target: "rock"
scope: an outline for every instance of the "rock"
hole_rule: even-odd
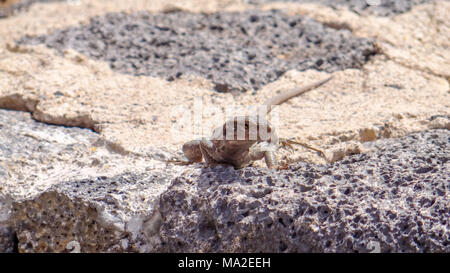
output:
[[[40,2],[43,3],[58,2],[65,1],[63,0],[1,0],[0,3],[0,18],[10,16],[18,12],[22,12],[27,10],[32,4]]]
[[[205,78],[187,79],[181,78],[168,82],[165,75],[158,78],[125,74],[109,67],[113,60],[102,62],[88,57],[105,60],[118,54],[109,49],[101,50],[105,55],[100,57],[90,53],[99,50],[88,46],[90,40],[94,45],[101,40],[94,31],[112,29],[108,48],[115,48],[112,42],[121,40],[119,28],[123,31],[123,42],[138,53],[147,49],[165,53],[171,51],[163,46],[152,46],[140,41],[139,30],[145,37],[145,29],[154,29],[158,34],[167,32],[145,24],[144,15],[149,12],[115,13],[94,17],[89,25],[73,22],[67,28],[66,4],[46,4],[40,9],[32,9],[33,17],[49,19],[52,10],[60,10],[63,15],[52,30],[48,30],[48,20],[38,20],[31,23],[22,18],[10,18],[2,21],[0,37],[13,44],[0,52],[0,107],[30,111],[35,119],[43,122],[68,126],[81,126],[95,130],[101,137],[131,153],[149,154],[149,150],[160,146],[177,152],[185,141],[204,136],[209,136],[212,128],[221,125],[220,117],[207,114],[212,110],[225,115],[227,106],[247,107],[259,104],[276,93],[326,77],[327,72],[289,70],[273,82],[262,73],[262,79],[270,83],[253,93],[249,92],[233,96],[232,89],[241,86],[238,82],[215,85]],[[431,128],[445,128],[445,123],[427,120],[434,115],[448,115],[448,107],[442,103],[449,100],[448,81],[434,73],[428,73],[411,64],[401,65],[378,53],[367,64],[362,56],[371,56],[371,42],[354,37],[352,33],[358,33],[358,37],[369,37],[382,26],[392,28],[389,37],[399,37],[394,48],[435,48],[442,58],[447,47],[428,47],[435,39],[429,39],[417,45],[414,33],[417,28],[407,28],[410,45],[406,46],[398,31],[416,21],[427,34],[445,40],[446,31],[428,33],[436,28],[425,20],[434,8],[429,5],[420,5],[411,12],[403,14],[401,22],[377,17],[375,21],[353,14],[353,20],[330,8],[316,6],[307,11],[307,16],[322,11],[328,15],[322,25],[306,17],[278,12],[246,11],[242,19],[232,21],[237,12],[220,12],[221,18],[183,12],[194,21],[192,25],[201,24],[201,18],[209,18],[209,26],[197,31],[193,35],[212,38],[206,42],[218,50],[207,52],[206,61],[224,53],[220,35],[213,36],[210,28],[221,25],[226,33],[237,33],[250,41],[255,38],[240,34],[239,25],[254,27],[257,23],[240,22],[254,14],[269,17],[288,33],[304,30],[304,39],[318,41],[293,46],[294,51],[301,48],[291,61],[303,58],[315,66],[317,58],[327,59],[331,54],[324,49],[324,45],[336,40],[336,47],[343,47],[343,52],[335,52],[345,60],[342,65],[362,64],[364,69],[350,69],[334,72],[332,82],[279,107],[279,135],[286,138],[315,139],[311,145],[325,149],[334,149],[333,145],[349,140],[364,141],[382,137],[400,137],[406,134]],[[50,45],[56,43],[49,38],[62,39],[62,43],[87,51],[84,56],[75,50],[56,46],[64,51],[64,57],[42,45],[13,47],[15,38],[34,33],[35,26],[41,30],[39,37],[45,37]],[[80,5],[69,5],[81,14],[89,12],[104,14],[106,7],[94,5],[99,3],[81,1]],[[196,116],[195,99],[202,96],[203,116],[199,126],[189,123]],[[302,159],[317,163],[322,159],[301,149],[296,151],[293,160]],[[234,54],[242,67],[238,74],[252,71],[253,63],[239,54]],[[348,30],[327,27],[339,17],[353,27],[351,34]],[[178,18],[177,12],[163,15],[154,10],[149,18],[158,23],[167,23],[159,17]],[[116,62],[133,67],[125,49],[119,49],[122,53],[117,56]],[[149,72],[144,66],[147,62],[137,54],[133,59],[136,69]],[[427,52],[423,55],[429,64],[433,63],[445,71],[445,62],[435,63]],[[299,22],[298,28],[286,25],[286,20],[291,17]],[[281,50],[285,39],[274,39],[274,47]],[[126,30],[126,23],[140,22],[137,29]],[[162,60],[159,72],[171,74],[173,70],[164,70],[166,63]],[[186,59],[175,52],[169,61]],[[447,7],[441,4],[435,7],[444,15]],[[197,67],[204,75],[208,75],[207,62],[205,67]],[[178,41],[177,33],[167,34],[170,40]],[[76,40],[74,34],[87,37],[89,41]],[[340,68],[324,61],[323,66],[330,65],[331,70]],[[371,128],[372,134],[360,134],[366,128]],[[218,69],[219,80],[226,79],[219,73],[230,73]],[[374,41],[387,38],[379,33]],[[203,48],[197,47],[195,53],[201,54]],[[310,33],[316,27],[324,31]],[[179,30],[179,23],[174,23],[174,29]],[[351,38],[341,40],[339,34]],[[115,2],[109,6],[116,8],[119,4]],[[271,38],[269,31],[263,37]],[[255,57],[264,59],[263,54]],[[359,56],[353,63],[353,56]],[[352,139],[343,136],[354,135]],[[217,89],[228,93],[219,93]],[[228,22],[232,27],[226,28]]]
[[[302,252],[449,252],[447,221],[449,217],[447,189],[449,172],[448,168],[449,130],[439,129],[409,135],[400,139],[386,139],[364,143],[365,149],[373,152],[349,156],[338,162],[322,165],[296,163],[284,171],[276,172],[263,168],[250,167],[239,170],[226,166],[202,169],[201,164],[194,164],[180,173],[177,168],[149,169],[145,172],[131,172],[122,166],[117,166],[116,174],[108,168],[109,173],[88,175],[82,171],[75,173],[64,171],[58,177],[44,176],[42,181],[32,177],[28,180],[14,179],[24,185],[17,188],[6,182],[4,169],[2,188],[4,194],[0,196],[0,246],[2,251],[39,252]],[[7,162],[6,152],[14,158],[28,156],[30,165],[37,158],[44,159],[47,152],[66,153],[67,146],[55,142],[53,149],[45,149],[44,140],[56,135],[52,131],[78,138],[84,135],[95,139],[95,134],[86,129],[57,127],[26,120],[29,114],[2,110],[2,135],[11,134],[13,128],[21,141],[3,148],[2,165]],[[22,132],[30,125],[39,127],[41,139],[27,139]],[[5,116],[16,118],[15,122],[5,123]]]
[[[32,120],[29,113],[3,110],[0,109],[0,183],[3,191],[15,196],[32,196],[54,183],[59,183],[61,179],[69,177],[70,172],[74,174],[82,167],[90,167],[92,162],[86,155],[92,153],[99,139],[98,135],[90,130],[77,128],[69,128],[44,124]]]
[[[95,133],[87,129],[73,128],[44,124],[32,120],[29,113],[0,110],[0,252],[65,252],[80,251],[84,252],[151,251],[153,237],[158,228],[158,213],[152,205],[162,191],[166,188],[174,174],[169,168],[164,171],[150,171],[156,166],[165,164],[160,161],[155,165],[154,160],[148,157],[142,158],[132,154],[123,154],[114,145],[103,140]],[[132,174],[128,173],[132,170],[136,171]]]
[[[405,252],[448,252],[448,131],[449,127],[448,40],[448,0],[414,6],[421,1],[380,1],[382,6],[361,6],[362,1],[295,1],[248,6],[242,0],[220,1],[216,0],[154,1],[84,0],[37,4],[0,19],[0,107],[14,111],[0,110],[0,252],[137,252],[222,251]],[[231,105],[242,107],[259,104],[275,93],[325,77],[331,72],[334,78],[328,84],[278,107],[280,125],[277,130],[280,137],[295,137],[325,151],[330,162],[320,165],[324,158],[301,147],[280,150],[279,158],[291,167],[275,172],[257,166],[238,170],[228,167],[204,168],[202,164],[178,166],[165,161],[176,156],[185,141],[210,134],[214,117],[209,111]],[[189,122],[200,98],[203,104],[202,131],[193,132]],[[15,44],[19,38],[38,45]],[[182,38],[183,31],[196,39]],[[254,90],[236,95],[235,90]],[[48,2],[29,0],[20,3]]]
[[[389,0],[370,1],[364,0],[297,0],[247,0],[245,1],[252,4],[259,4],[279,2],[307,3],[321,3],[319,4],[340,8],[346,8],[358,14],[370,15],[383,16],[395,16],[393,15],[404,13],[408,11],[413,7],[420,4],[433,2],[435,0],[403,0],[401,1]]]
[[[318,165],[298,163],[281,172],[274,172],[266,169],[248,168],[240,170],[222,166],[203,169],[198,173],[175,179],[161,198],[160,207],[163,223],[161,227],[162,251],[175,252],[450,252],[448,222],[450,214],[447,189],[449,185],[449,143],[450,134],[448,130],[433,130],[425,132],[412,134],[401,139],[380,140],[366,143],[367,148],[377,149],[371,153],[354,155],[334,164]]]
[[[11,210],[11,198],[5,195],[2,190],[0,193],[0,253],[9,253],[17,251],[16,246],[17,244],[15,234],[15,230],[12,223]]]
[[[152,190],[154,184],[165,184],[163,173],[158,178],[156,173],[150,174],[124,174],[114,177],[101,177],[77,181],[70,181],[60,184],[48,189],[34,198],[16,201],[12,205],[14,227],[18,241],[18,251],[23,252],[151,252],[159,240],[157,236],[160,224],[160,217],[153,204],[155,194]]]
[[[323,25],[305,16],[289,15],[279,11],[248,11],[244,12],[222,12],[208,15],[182,12],[155,14],[141,12],[133,14],[113,13],[92,18],[88,25],[57,30],[50,34],[33,37],[25,36],[19,40],[19,44],[44,44],[49,47],[57,49],[62,54],[68,47],[92,58],[108,62],[113,70],[129,74],[163,77],[170,81],[186,76],[200,76],[211,80],[219,92],[257,90],[266,84],[276,80],[287,71],[294,69],[301,71],[309,69],[332,72],[349,68],[359,68],[376,54],[376,49],[371,39],[353,37],[350,31],[343,29],[337,30]]]
[[[15,248],[15,235],[14,231],[12,227],[7,227],[0,225],[0,253],[12,253],[16,251]]]

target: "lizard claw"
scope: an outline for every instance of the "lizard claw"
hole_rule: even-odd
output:
[[[171,163],[177,165],[184,166],[189,165],[193,163],[195,163],[190,161],[189,161],[185,159],[169,159],[171,160],[166,160],[167,163]]]
[[[282,164],[277,166],[276,169],[277,170],[287,170],[289,166],[287,163],[282,163]]]

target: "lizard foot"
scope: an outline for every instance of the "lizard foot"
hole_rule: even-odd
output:
[[[195,162],[187,160],[188,159],[169,159],[171,160],[166,160],[167,163],[172,163],[172,164],[184,166],[189,165],[195,163]]]
[[[276,167],[276,170],[287,170],[289,166],[289,164],[285,163],[283,163],[279,165]]]

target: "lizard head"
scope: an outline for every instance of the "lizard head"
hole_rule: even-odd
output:
[[[234,146],[238,147],[247,148],[258,142],[271,142],[274,137],[273,129],[271,125],[267,120],[260,118],[258,120],[258,116],[238,116],[229,120],[223,124],[223,126],[219,127],[214,130],[212,138],[216,140],[224,141],[228,146]]]

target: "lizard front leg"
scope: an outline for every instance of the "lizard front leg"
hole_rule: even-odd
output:
[[[221,163],[224,160],[218,157],[220,157],[217,152],[214,144],[212,141],[205,138],[202,138],[199,143],[199,147],[202,155],[207,165],[212,165]]]
[[[201,162],[202,160],[202,154],[200,146],[201,139],[197,139],[185,143],[182,147],[182,150],[185,156],[188,160],[190,162]]]
[[[275,169],[279,167],[278,166],[275,154],[273,151],[265,151],[264,154],[265,164],[266,162],[267,167],[271,169]]]
[[[194,163],[200,163],[204,159],[208,165],[221,163],[220,158],[216,158],[218,157],[213,141],[204,138],[198,139],[187,142],[183,144],[182,149],[185,158],[173,160],[168,160],[168,162],[174,163],[180,165],[188,165]]]
[[[187,165],[198,162],[202,162],[202,153],[200,148],[200,144],[201,140],[197,139],[198,140],[193,140],[185,143],[182,147],[182,152],[183,150],[184,157],[180,159],[168,160],[167,162],[173,163],[179,165]]]
[[[258,145],[256,145],[250,150],[249,155],[250,160],[253,161],[258,160],[264,158],[265,160],[266,166],[269,168],[274,169],[278,168],[278,165],[275,153],[277,151],[277,147],[276,142],[261,142],[263,143],[258,143]]]
[[[213,164],[218,164],[220,161],[217,154],[214,144],[212,141],[205,138],[201,138],[203,139],[198,139],[187,142],[182,146],[182,150],[184,155],[184,159],[171,160],[167,161],[180,165],[188,165],[194,163],[201,163],[203,158],[208,165]]]

